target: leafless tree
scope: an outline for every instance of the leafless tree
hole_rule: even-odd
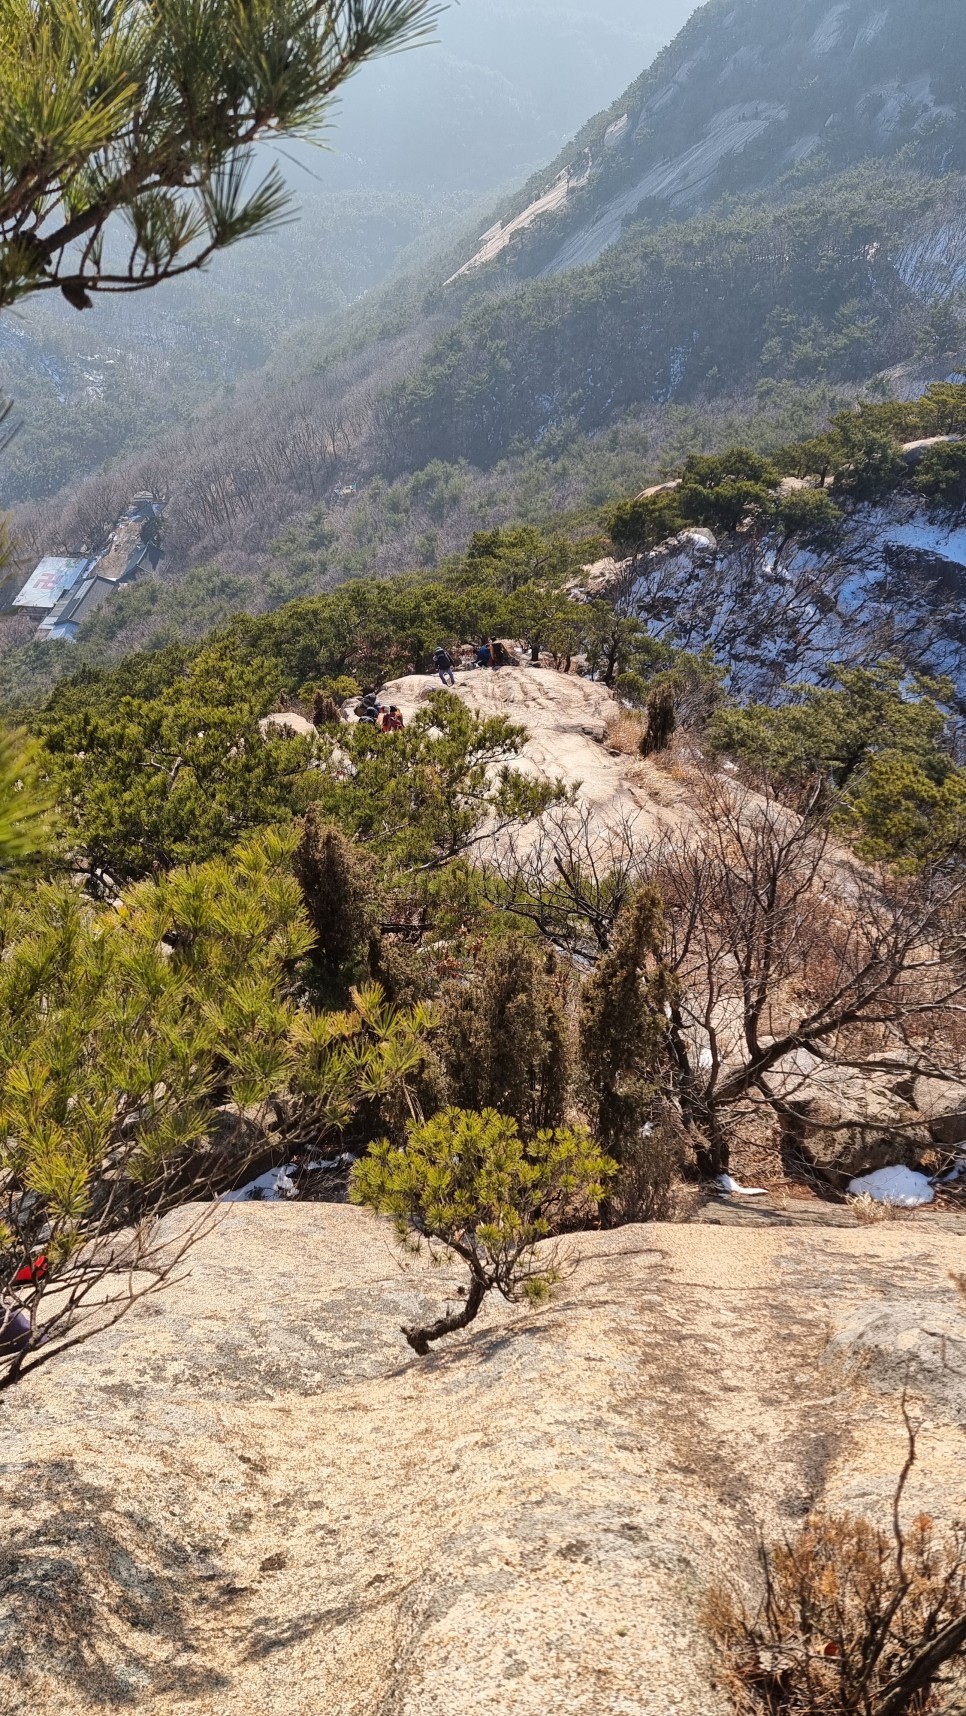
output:
[[[842,1134],[869,1125],[866,1097],[878,1079],[911,1088],[920,1076],[955,1081],[964,1077],[963,1046],[966,1015],[966,876],[937,864],[910,878],[859,863],[831,842],[828,802],[816,792],[801,815],[773,797],[707,771],[696,783],[693,814],[685,825],[647,836],[629,823],[608,833],[563,811],[544,821],[536,841],[499,856],[500,884],[493,901],[534,923],[546,937],[587,965],[606,951],[619,908],[641,882],[657,883],[665,904],[663,963],[670,983],[662,1096],[679,1112],[701,1169],[716,1176],[728,1167],[730,1141],[738,1125],[765,1104],[788,1136],[801,1138],[805,1126]],[[834,1088],[834,1112],[813,1113],[815,1094]],[[910,1123],[905,1130],[911,1143],[922,1136]]]
[[[187,1257],[211,1232],[218,1215],[213,1205],[187,1211],[181,1223],[168,1230],[153,1216],[132,1227],[118,1229],[118,1212],[109,1197],[97,1215],[85,1223],[82,1246],[65,1253],[65,1234],[57,1223],[39,1242],[15,1226],[7,1228],[11,1237],[0,1257],[0,1274],[7,1282],[0,1309],[0,1394],[10,1389],[38,1369],[117,1325],[138,1303],[183,1279]]]
[[[487,849],[483,884],[493,904],[532,924],[561,951],[585,964],[593,963],[609,948],[616,918],[645,874],[650,847],[636,819],[627,815],[602,831],[592,810],[585,805],[560,807],[543,818],[534,835],[530,831]]]
[[[665,839],[650,855],[650,875],[661,887],[667,911],[666,965],[675,985],[668,1032],[676,1094],[703,1167],[718,1174],[727,1166],[729,1132],[752,1100],[764,1101],[784,1124],[798,1123],[825,1070],[853,1076],[856,1089],[882,1073],[907,1083],[923,1076],[950,1078],[949,1047],[966,993],[963,931],[952,927],[966,891],[966,879],[935,866],[912,878],[860,865],[831,848],[826,807],[793,814],[780,801],[708,774],[702,780],[695,826],[681,837]],[[867,1117],[849,1111],[847,1098],[827,1130],[845,1132]]]

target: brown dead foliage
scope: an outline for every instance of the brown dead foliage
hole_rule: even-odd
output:
[[[962,1657],[966,1640],[966,1527],[957,1524],[944,1532],[925,1514],[903,1529],[899,1505],[915,1456],[915,1436],[906,1417],[910,1450],[894,1497],[892,1533],[884,1532],[866,1518],[820,1513],[810,1515],[795,1540],[759,1548],[765,1595],[754,1615],[733,1592],[720,1586],[711,1593],[706,1609],[707,1627],[721,1654],[723,1684],[742,1716],[952,1716],[963,1709]]]

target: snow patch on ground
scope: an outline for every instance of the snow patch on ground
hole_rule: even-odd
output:
[[[882,1169],[851,1181],[848,1188],[850,1194],[857,1197],[868,1196],[876,1202],[907,1208],[921,1207],[932,1203],[935,1194],[932,1185],[926,1176],[905,1166],[898,1166]]]
[[[920,520],[912,523],[887,527],[886,534],[889,542],[927,552],[966,566],[966,526],[951,527]]]
[[[754,1197],[767,1195],[764,1188],[748,1188],[741,1185],[729,1174],[721,1174],[717,1180],[717,1184],[722,1191],[731,1195],[750,1196]]]
[[[221,1201],[228,1203],[253,1201],[266,1202],[281,1202],[291,1200],[295,1194],[295,1186],[292,1176],[298,1171],[292,1165],[271,1170],[248,1183],[243,1187],[224,1195]]]

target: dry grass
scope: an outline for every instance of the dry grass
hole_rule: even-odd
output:
[[[643,712],[620,708],[609,720],[605,730],[605,745],[609,750],[628,755],[639,756],[641,741],[648,728],[647,715]]]
[[[895,1204],[877,1201],[867,1193],[859,1196],[854,1196],[847,1199],[848,1205],[860,1225],[874,1225],[907,1219],[912,1212]]]

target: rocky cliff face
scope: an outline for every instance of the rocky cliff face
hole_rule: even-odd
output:
[[[956,1361],[963,1311],[946,1273],[960,1262],[961,1237],[915,1222],[849,1230],[657,1226],[582,1237],[567,1253],[561,1295],[540,1313],[492,1306],[474,1329],[428,1361],[413,1360],[398,1325],[454,1288],[451,1273],[400,1262],[387,1232],[363,1213],[325,1206],[237,1205],[196,1253],[189,1278],[6,1399],[2,1424],[4,1557],[0,1569],[0,1705],[12,1715],[65,1716],[134,1708],[148,1716],[464,1716],[471,1709],[485,1716],[727,1716],[698,1616],[711,1581],[752,1578],[756,1528],[789,1533],[817,1501],[870,1513],[884,1523],[905,1444],[897,1399],[905,1382],[925,1425],[907,1504],[948,1519],[961,1503],[966,1473]]]
[[[714,0],[697,11],[676,39],[614,106],[589,124],[506,221],[497,224],[500,250],[513,243],[522,272],[552,274],[594,261],[620,238],[624,223],[642,215],[655,219],[694,214],[727,193],[743,194],[769,187],[788,175],[833,174],[868,158],[904,155],[908,165],[936,175],[966,168],[966,110],[961,69],[966,51],[966,13],[942,0],[921,0],[914,8],[897,0],[787,0]],[[950,245],[934,233],[910,248],[909,266],[942,270]],[[498,254],[493,233],[466,265],[470,270]],[[555,186],[558,194],[549,211],[543,198]]]
[[[622,597],[656,635],[695,652],[709,647],[728,672],[729,689],[740,698],[771,701],[787,683],[825,683],[838,666],[868,664],[892,656],[925,673],[949,676],[966,700],[966,528],[929,517],[912,501],[899,500],[887,507],[865,510],[847,524],[833,551],[823,556],[748,535],[719,542],[709,530],[690,530],[638,561],[609,566],[597,586]]]

